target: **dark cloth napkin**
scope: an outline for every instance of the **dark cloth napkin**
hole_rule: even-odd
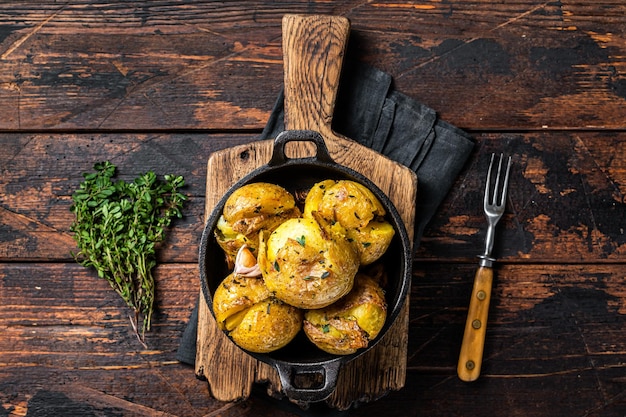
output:
[[[418,178],[418,195],[416,206],[414,247],[418,246],[425,228],[449,190],[473,149],[475,143],[465,132],[439,119],[434,110],[395,90],[392,85],[392,78],[389,74],[361,63],[345,62],[337,97],[333,121],[334,131],[367,146],[415,171]],[[197,309],[196,305],[185,330],[176,357],[181,362],[194,365],[196,353]],[[284,97],[281,91],[259,140],[274,138],[284,130]]]

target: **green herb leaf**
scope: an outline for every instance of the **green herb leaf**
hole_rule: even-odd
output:
[[[70,229],[80,251],[71,256],[84,267],[93,267],[100,278],[106,279],[134,312],[133,327],[139,339],[143,343],[145,331],[150,330],[154,309],[155,285],[152,270],[156,264],[156,244],[164,240],[165,228],[170,225],[172,217],[182,217],[181,210],[187,197],[178,190],[185,184],[182,176],[166,175],[161,182],[152,171],[141,175],[131,183],[120,180],[114,181],[116,166],[107,161],[94,164],[94,172],[83,174],[83,181],[72,196],[73,203],[69,210],[76,215]]]

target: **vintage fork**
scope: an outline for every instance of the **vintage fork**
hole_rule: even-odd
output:
[[[505,210],[510,167],[511,167],[511,157],[508,158],[506,169],[500,192],[500,183],[504,157],[500,155],[495,181],[492,188],[491,181],[494,166],[495,154],[492,154],[486,181],[484,200],[484,212],[488,222],[488,227],[485,242],[484,252],[480,255],[479,267],[476,272],[468,312],[457,369],[457,373],[460,379],[468,382],[476,380],[480,373],[483,354],[487,320],[493,279],[493,263],[495,259],[491,257],[494,241],[496,225],[502,216]]]

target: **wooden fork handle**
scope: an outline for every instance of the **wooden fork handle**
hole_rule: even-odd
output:
[[[457,373],[460,379],[464,381],[469,382],[476,380],[480,374],[482,362],[488,315],[489,306],[491,295],[493,279],[493,269],[490,267],[480,266],[476,272],[467,317],[457,368]]]

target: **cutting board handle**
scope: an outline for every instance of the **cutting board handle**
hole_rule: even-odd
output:
[[[350,29],[350,22],[346,17],[325,15],[300,15],[288,14],[283,17],[282,26],[283,34],[285,116],[285,128],[291,130],[313,130],[319,132],[325,140],[336,136],[331,129],[332,120],[342,66]]]

